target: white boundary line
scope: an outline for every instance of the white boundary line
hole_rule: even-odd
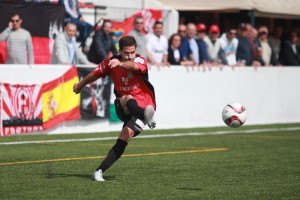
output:
[[[273,128],[259,129],[235,131],[224,131],[204,132],[200,132],[184,133],[164,134],[143,135],[139,135],[136,139],[154,138],[171,137],[193,136],[210,135],[232,134],[237,133],[250,133],[269,132],[290,131],[300,130],[300,127],[290,127],[288,128]],[[90,138],[70,139],[49,140],[25,141],[13,142],[1,142],[0,145],[12,145],[27,144],[31,144],[52,143],[56,143],[77,142],[82,142],[97,141],[114,140],[118,138],[116,137],[99,137],[97,138]]]

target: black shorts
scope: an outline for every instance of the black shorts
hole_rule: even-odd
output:
[[[133,116],[129,115],[125,115],[121,105],[120,100],[118,97],[114,102],[115,106],[116,113],[119,119],[124,122],[123,127],[127,126],[128,127],[134,131],[134,137],[140,134],[143,130],[146,124],[145,121],[140,120]]]

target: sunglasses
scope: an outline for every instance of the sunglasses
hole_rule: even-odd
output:
[[[135,22],[135,24],[144,24],[144,22]]]
[[[229,34],[234,35],[237,33],[235,32],[229,32]]]
[[[187,31],[183,30],[179,30],[178,32],[186,33],[185,32]]]
[[[259,35],[267,35],[268,33],[264,31],[260,32],[259,31]]]
[[[21,20],[11,20],[12,23],[16,22],[17,23]]]

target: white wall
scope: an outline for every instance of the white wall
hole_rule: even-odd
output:
[[[291,68],[287,67],[261,68],[255,69],[251,67],[236,68],[224,67],[222,71],[218,68],[213,68],[204,72],[202,68],[193,70],[178,66],[173,66],[170,68],[157,70],[154,66],[149,72],[150,80],[153,84],[156,90],[157,104],[157,111],[156,115],[157,125],[157,129],[195,127],[224,126],[221,116],[222,109],[227,104],[231,102],[238,102],[244,104],[248,110],[248,119],[245,125],[256,124],[287,123],[292,122],[300,122],[300,107],[298,103],[300,102],[300,67]],[[25,66],[9,65],[0,65],[0,81],[14,83],[41,83],[47,79],[52,80],[57,74],[61,74],[69,67],[65,66],[33,66],[25,72]],[[59,127],[46,132],[48,134],[93,132],[116,131],[121,129],[122,123],[111,124],[106,120],[98,121],[100,120],[87,121],[79,120],[64,123]]]

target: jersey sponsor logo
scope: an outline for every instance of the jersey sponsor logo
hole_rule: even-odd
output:
[[[140,58],[141,57],[136,57],[138,58],[135,58],[134,62],[142,64],[144,64],[144,59]]]
[[[131,91],[139,87],[141,85],[138,83],[134,84],[136,85],[125,87],[119,87],[119,90],[122,91],[126,92]]]
[[[127,75],[127,77],[121,77],[122,82],[126,85],[128,85],[129,80],[133,78],[133,76],[132,72],[128,72]]]

